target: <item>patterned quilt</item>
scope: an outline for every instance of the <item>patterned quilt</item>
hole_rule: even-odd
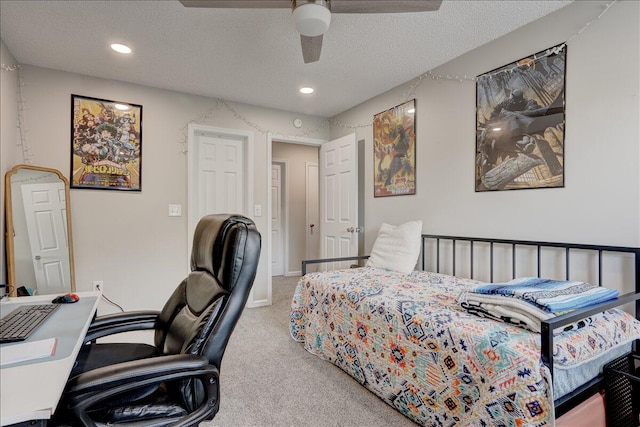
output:
[[[405,275],[384,270],[365,267],[339,271],[308,274],[301,279],[296,289],[291,308],[290,329],[292,337],[303,344],[308,351],[338,366],[403,414],[424,426],[550,426],[554,424],[553,394],[548,370],[540,361],[539,335],[518,327],[475,316],[464,311],[455,301],[459,293],[480,283],[472,280],[421,271]],[[573,329],[565,340],[561,334],[554,340],[558,358],[562,364],[578,364],[616,345],[640,336],[640,325],[626,313],[612,310],[590,322],[598,327]]]

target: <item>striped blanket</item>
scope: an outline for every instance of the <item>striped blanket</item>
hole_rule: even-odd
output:
[[[481,316],[514,324],[536,332],[540,332],[540,322],[567,312],[586,307],[617,298],[620,293],[616,290],[592,285],[584,282],[568,281],[558,281],[549,279],[525,277],[513,280],[507,283],[487,284],[482,284],[460,294],[457,300],[461,307],[471,313]]]
[[[507,283],[497,284],[484,284],[474,288],[473,292],[484,294],[492,294],[510,296],[521,299],[534,304],[546,312],[555,313],[583,308],[617,298],[620,293],[616,290],[602,287],[582,282],[570,281],[561,281],[532,277],[526,277],[513,280]]]

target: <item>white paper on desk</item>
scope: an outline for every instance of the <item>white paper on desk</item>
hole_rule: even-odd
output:
[[[49,357],[55,354],[57,339],[55,338],[51,338],[49,339],[20,343],[16,344],[0,346],[0,366],[3,366],[19,362]]]

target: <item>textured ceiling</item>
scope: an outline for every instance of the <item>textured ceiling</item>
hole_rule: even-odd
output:
[[[571,3],[571,1],[478,1],[444,0],[439,11],[408,14],[333,14],[330,28],[324,37],[322,54],[318,63],[303,64],[299,35],[295,32],[290,11],[285,9],[202,9],[184,8],[177,0],[109,1],[18,1],[0,0],[0,36],[19,63],[77,73],[324,117],[333,116],[515,29]],[[133,54],[125,57],[111,51],[109,45],[115,41],[132,46]],[[309,85],[317,88],[314,95],[300,95],[298,88]]]

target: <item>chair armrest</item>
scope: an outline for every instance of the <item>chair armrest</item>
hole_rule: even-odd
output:
[[[130,312],[118,313],[101,316],[95,318],[89,327],[88,331],[85,338],[85,342],[87,342],[106,336],[124,332],[153,329],[159,315],[159,311],[132,311]]]
[[[178,354],[131,361],[100,368],[80,374],[69,381],[65,390],[65,396],[68,400],[69,406],[83,425],[90,426],[97,425],[86,412],[93,406],[103,401],[134,390],[167,381],[190,378],[201,378],[206,396],[203,405],[171,425],[176,426],[191,426],[216,412],[219,405],[219,369],[211,364],[206,357],[198,355]]]
[[[121,387],[128,389],[143,387],[150,384],[181,378],[197,376],[207,373],[217,373],[218,369],[209,363],[208,359],[204,356],[185,354],[172,355],[155,357],[126,362],[99,368],[85,372],[71,379],[68,383],[65,392],[70,396],[76,396],[89,393],[102,392],[116,387],[120,389],[116,394],[122,393]],[[126,385],[135,386],[130,388]]]
[[[306,274],[306,264],[322,263],[331,262],[336,262],[352,260],[357,260],[368,259],[370,255],[364,255],[362,256],[339,257],[337,258],[315,259],[309,260],[302,260],[301,267],[302,277]]]

